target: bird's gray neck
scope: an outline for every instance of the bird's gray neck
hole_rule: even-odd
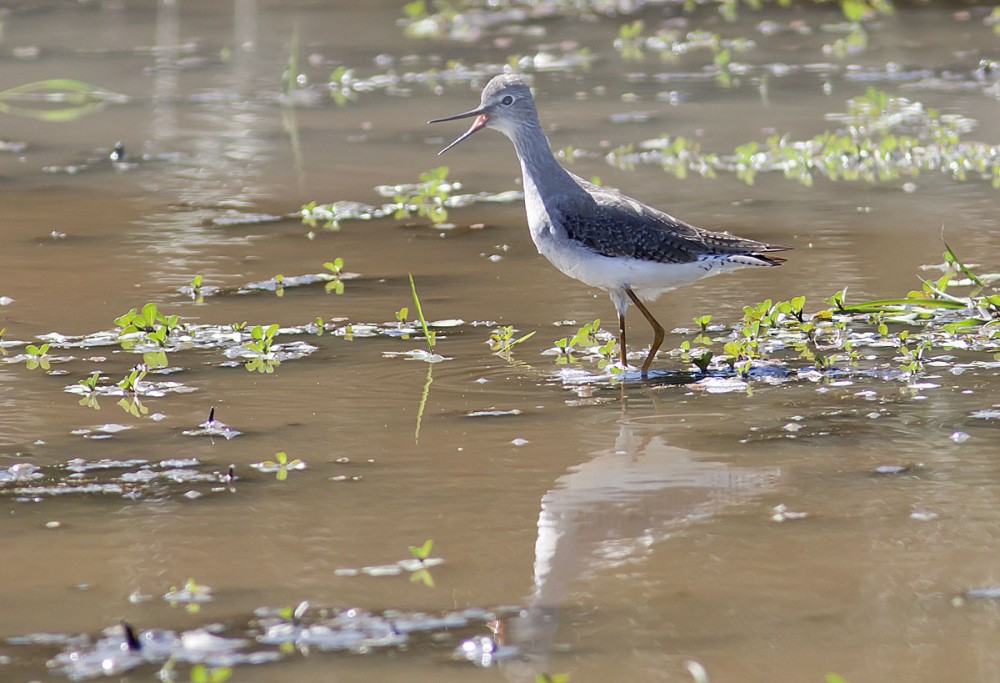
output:
[[[551,151],[547,138],[539,125],[534,123],[521,126],[511,138],[521,164],[525,191],[527,195],[535,191],[542,199],[546,196],[561,195],[571,196],[585,192],[566,170],[562,168]]]

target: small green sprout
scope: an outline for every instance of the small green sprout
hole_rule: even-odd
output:
[[[190,683],[223,683],[231,677],[233,673],[231,667],[208,667],[203,664],[197,664],[192,667],[190,674]]]
[[[699,370],[702,374],[707,373],[713,357],[713,352],[706,348],[700,356],[692,356],[691,361]]]
[[[204,299],[202,291],[203,276],[199,274],[194,277],[189,283],[192,295],[192,299],[197,303],[203,303]]]
[[[927,351],[932,349],[932,342],[926,338],[919,341],[912,350],[906,343],[904,335],[901,332],[900,337],[905,343],[899,348],[903,356],[903,361],[900,366],[900,370],[907,374],[912,378],[922,371],[924,367],[924,356]]]
[[[612,374],[621,374],[623,369],[614,365],[616,361],[616,356],[617,340],[613,338],[602,345],[598,347],[597,351],[600,356],[598,363],[598,368],[603,369],[608,368]]]
[[[274,338],[280,327],[277,323],[266,327],[259,325],[254,326],[251,330],[251,340],[246,342],[244,346],[248,349],[262,356],[270,354]]]
[[[188,578],[183,587],[179,589],[175,586],[171,586],[167,593],[164,597],[170,606],[174,607],[180,604],[184,604],[186,611],[193,614],[200,611],[200,604],[211,601],[212,599],[211,590],[210,586],[198,584],[193,578]]]
[[[100,406],[98,400],[96,392],[97,388],[97,384],[100,378],[100,371],[94,371],[91,375],[86,378],[79,380],[78,384],[85,388],[88,393],[80,399],[79,404],[96,410],[100,410]]]
[[[557,365],[575,364],[579,361],[572,353],[575,343],[573,338],[565,337],[554,341],[554,346],[561,353],[556,360]]]
[[[435,225],[443,223],[448,220],[448,212],[445,206],[452,191],[457,185],[453,183],[449,183],[447,179],[449,168],[442,166],[420,174],[419,181],[411,192],[395,196],[394,200],[397,207],[394,216],[397,220],[409,218],[414,210],[418,216],[429,218]]]
[[[515,330],[513,326],[503,326],[496,329],[491,335],[488,341],[491,350],[497,355],[504,357],[509,358],[514,347],[524,342],[534,336],[536,332],[533,331],[519,338],[514,337]]]
[[[278,613],[282,618],[295,623],[299,623],[311,605],[308,601],[303,601],[294,607],[289,607],[281,608]]]
[[[357,98],[354,90],[351,85],[353,78],[353,70],[340,66],[331,73],[328,86],[330,91],[331,98],[338,107],[342,107]]]
[[[418,560],[423,561],[429,558],[433,547],[434,539],[428,539],[420,546],[409,546],[409,551],[412,557]]]
[[[436,332],[430,330],[425,317],[423,313],[421,303],[418,297],[413,276],[409,273],[409,281],[414,304],[422,328],[429,352],[433,354],[436,341]]]
[[[120,328],[119,337],[137,333],[141,333],[147,336],[162,330],[155,340],[162,344],[166,337],[183,328],[177,315],[166,316],[159,311],[155,303],[148,303],[140,309],[133,308],[127,313],[115,319],[115,323]]]
[[[30,344],[25,347],[28,358],[26,361],[26,367],[31,370],[40,368],[47,371],[50,367],[47,354],[50,345],[46,343],[39,346]]]
[[[558,674],[538,673],[535,678],[535,683],[570,683],[570,678],[569,674],[563,673]]]
[[[329,271],[328,275],[332,278],[325,284],[325,289],[326,293],[333,292],[338,295],[343,294],[344,290],[344,284],[342,278],[342,274],[344,263],[342,258],[338,257],[331,262],[326,262],[322,265]]]
[[[421,565],[430,558],[430,554],[433,546],[433,539],[428,539],[420,546],[409,546],[409,550],[412,557],[419,561]],[[426,587],[434,588],[434,582],[430,573],[426,567],[422,567],[411,574],[410,580],[413,582],[422,582]]]
[[[261,467],[262,471],[275,471],[277,481],[284,481],[287,479],[289,470],[294,469],[304,469],[305,464],[302,460],[298,459],[289,460],[286,451],[276,453],[275,460],[268,460],[261,463]]]
[[[592,346],[597,345],[596,333],[599,333],[601,320],[596,318],[592,323],[585,324],[579,329],[570,342],[570,347],[583,346]]]
[[[618,36],[614,41],[613,46],[621,55],[622,59],[629,61],[641,61],[644,57],[643,49],[644,40],[642,36],[644,25],[641,20],[637,20],[630,23],[620,26]]]
[[[145,366],[141,364],[133,367],[133,369],[118,382],[118,386],[126,392],[133,395],[139,392],[139,383],[147,376],[147,370]]]

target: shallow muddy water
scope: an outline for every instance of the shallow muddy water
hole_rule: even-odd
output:
[[[469,12],[436,37],[417,38],[399,2],[0,2],[0,91],[52,78],[79,81],[103,90],[58,101],[0,93],[0,508],[0,680],[192,678],[192,664],[232,668],[235,681],[507,680],[640,681],[728,680],[821,681],[832,671],[849,681],[993,681],[1000,677],[997,537],[1000,533],[997,364],[988,326],[960,346],[935,316],[892,321],[882,341],[865,316],[833,316],[823,335],[843,335],[827,365],[800,356],[778,329],[768,355],[730,369],[721,360],[749,305],[805,295],[809,314],[846,286],[849,302],[898,298],[941,275],[942,237],[979,274],[1000,272],[999,191],[990,186],[1000,133],[993,8],[965,5],[901,10],[866,20],[867,46],[840,56],[844,16],[832,6],[740,10],[732,23],[707,6],[686,14],[672,4],[651,3],[635,13],[546,7]],[[531,78],[553,148],[578,150],[571,167],[696,224],[794,248],[783,267],[712,278],[667,295],[650,307],[669,331],[650,382],[602,370],[594,353],[561,364],[553,345],[597,318],[616,332],[609,298],[559,274],[534,251],[519,198],[451,208],[445,226],[421,217],[342,221],[337,231],[304,225],[298,213],[309,202],[391,203],[376,186],[416,183],[420,174],[445,163],[457,193],[498,195],[520,189],[516,157],[503,136],[485,131],[440,158],[435,153],[466,127],[424,122],[473,108],[483,83],[515,55]],[[697,161],[776,134],[802,141],[846,125],[834,116],[872,87],[908,102],[899,135],[934,135],[917,127],[956,120],[972,166],[960,179],[955,166],[868,182],[817,175],[810,186],[762,165],[751,185],[720,161],[713,179],[696,172]],[[150,303],[179,321],[161,347],[122,336],[119,316]],[[613,46],[622,26],[639,19],[643,36],[674,37],[678,56],[663,60],[650,40],[638,61]],[[716,359],[704,375],[680,354],[706,313]],[[755,42],[728,62],[690,36],[699,30]],[[689,142],[683,179],[647,143],[668,134]],[[505,324],[530,337],[505,357],[490,350],[489,335]],[[906,371],[904,331],[936,336],[918,367]],[[437,336],[433,363],[426,351],[407,275]],[[629,338],[638,364],[652,334],[633,310]],[[134,392],[117,386],[143,360],[150,366]],[[324,263],[343,259],[342,294],[336,292]],[[138,649],[128,649],[121,620],[137,629]],[[434,544],[423,564],[410,553],[430,538]],[[27,347],[50,344],[40,360]],[[79,383],[99,372],[93,391]]]

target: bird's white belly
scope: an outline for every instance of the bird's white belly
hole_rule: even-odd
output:
[[[571,240],[554,236],[548,231],[533,231],[532,236],[539,251],[561,272],[588,285],[613,293],[621,293],[628,287],[643,300],[653,301],[664,293],[711,275],[742,266],[717,258],[706,259],[687,263],[664,263],[645,261],[627,257],[608,257],[595,253]]]

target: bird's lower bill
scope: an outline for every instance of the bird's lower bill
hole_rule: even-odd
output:
[[[484,113],[477,116],[471,127],[467,131],[438,153],[439,155],[445,152],[485,127],[489,120],[488,114]]]

